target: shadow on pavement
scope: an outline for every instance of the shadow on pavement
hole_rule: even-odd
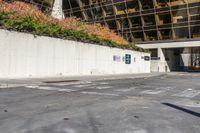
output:
[[[173,104],[167,103],[162,103],[162,104],[176,109],[190,114],[195,116],[200,117],[200,113],[192,111],[193,110],[186,109]]]

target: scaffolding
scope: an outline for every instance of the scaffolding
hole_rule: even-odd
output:
[[[80,18],[88,23],[99,23],[106,26],[120,34],[125,38],[130,41],[138,42],[146,42],[163,41],[176,40],[195,39],[200,38],[200,0],[63,0],[63,10],[66,17],[71,16],[75,16]]]

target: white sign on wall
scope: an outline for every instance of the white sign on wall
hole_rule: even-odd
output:
[[[113,57],[113,61],[120,62],[121,62],[121,56],[115,55]]]

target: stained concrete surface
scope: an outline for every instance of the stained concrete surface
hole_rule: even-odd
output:
[[[104,78],[96,80],[95,79],[83,78],[77,82],[43,83],[38,80],[36,82],[25,80],[16,86],[10,85],[14,80],[6,81],[8,86],[4,86],[0,87],[0,132],[3,133],[200,133],[200,73],[167,73],[167,74],[139,77],[134,79],[129,75],[122,78]],[[1,83],[5,83],[4,79]]]

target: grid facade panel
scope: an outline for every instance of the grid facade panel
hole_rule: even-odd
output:
[[[66,17],[71,16],[75,16],[79,18],[88,23],[99,23],[108,27],[124,37],[125,38],[130,41],[145,43],[145,42],[164,41],[199,39],[200,37],[200,0],[63,0],[63,12]]]
[[[64,8],[65,16],[75,16],[81,18],[85,21],[89,23],[100,23],[106,26],[120,34],[125,38],[130,41],[140,42],[155,41],[177,40],[186,39],[192,39],[200,37],[200,0],[66,0],[71,4],[70,8]]]

